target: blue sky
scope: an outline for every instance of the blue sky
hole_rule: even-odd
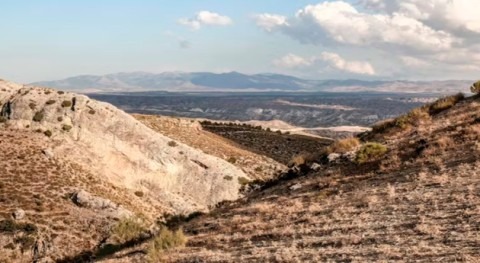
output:
[[[238,71],[248,73],[273,72],[290,74],[308,78],[355,78],[372,79],[405,78],[418,79],[468,77],[465,69],[460,68],[447,58],[440,58],[447,48],[463,53],[466,58],[478,48],[473,44],[459,46],[455,39],[473,40],[477,37],[476,24],[472,27],[465,22],[465,30],[471,30],[460,37],[449,32],[450,28],[437,28],[441,17],[434,21],[427,21],[404,12],[431,31],[424,30],[426,37],[415,39],[412,34],[403,36],[395,30],[394,11],[403,12],[400,6],[378,6],[379,0],[339,1],[275,0],[251,1],[242,0],[172,1],[139,0],[135,1],[110,0],[98,1],[88,0],[78,1],[28,0],[16,1],[0,0],[0,42],[0,77],[24,83],[43,80],[49,80],[84,74],[101,74],[134,71],[162,72],[167,71],[211,71],[215,72]],[[194,29],[181,23],[181,19],[194,21],[201,10],[233,21],[227,24],[217,22]],[[433,54],[421,49],[417,51],[417,46],[428,48],[430,36],[439,44],[445,44],[445,48]],[[371,33],[375,27],[400,34],[398,38]],[[342,25],[334,19],[327,20],[329,14],[337,14],[340,10],[346,17]],[[383,15],[394,21],[384,25],[371,18],[375,14]],[[438,65],[452,66],[450,75],[437,70]],[[476,61],[469,63],[468,74],[478,72]],[[368,25],[368,31],[354,30],[359,21]],[[358,39],[345,40],[345,36],[362,33]],[[282,24],[267,15],[285,18],[287,22]],[[294,16],[298,10],[304,10],[303,16]],[[390,61],[385,61],[386,54],[391,54]],[[410,70],[413,65],[422,69]],[[310,4],[315,9],[306,9]],[[415,3],[420,1],[406,0]]]

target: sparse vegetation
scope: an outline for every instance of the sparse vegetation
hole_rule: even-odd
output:
[[[35,110],[36,106],[36,104],[34,102],[30,102],[32,103],[29,103],[29,107],[31,110]]]
[[[21,232],[25,232],[26,234],[30,234],[34,233],[38,230],[37,226],[31,223],[18,223],[11,219],[0,220],[0,233],[8,233]]]
[[[147,251],[147,256],[150,262],[160,262],[163,252],[169,249],[177,247],[182,247],[187,243],[187,239],[182,230],[181,229],[175,230],[177,231],[172,231],[163,226],[160,231],[158,235],[151,241]]]
[[[62,95],[66,92],[62,91],[58,91],[56,92],[60,95]]]
[[[93,109],[90,109],[88,113],[92,115],[93,115],[97,112]]]
[[[243,186],[244,185],[246,185],[250,182],[247,178],[243,177],[238,177],[238,180],[239,184]]]
[[[0,123],[5,123],[7,120],[8,119],[3,116],[0,116]]]
[[[235,164],[237,161],[238,160],[234,157],[230,157],[226,160],[230,163]]]
[[[230,181],[234,178],[232,176],[226,175],[225,177],[224,175],[224,180]]]
[[[117,242],[122,243],[133,240],[134,239],[139,237],[146,230],[143,224],[137,219],[132,217],[133,218],[124,218],[119,221],[111,230],[111,235],[115,240]]]
[[[358,138],[354,137],[343,139],[335,142],[327,148],[327,152],[330,153],[340,153],[342,154],[351,151],[357,147],[361,144]]]
[[[62,126],[62,130],[67,132],[71,130],[72,128],[72,126],[70,125],[65,124]]]
[[[61,105],[63,108],[70,107],[72,106],[72,102],[68,100],[64,100],[61,104]]]
[[[53,100],[48,100],[46,103],[46,105],[51,105],[55,103],[57,101]]]
[[[49,130],[47,130],[44,132],[45,136],[50,137],[52,136],[52,132]]]
[[[455,95],[442,98],[433,103],[429,106],[429,110],[430,114],[437,114],[443,111],[452,107],[456,104],[461,101],[465,98],[464,94],[460,93],[459,93]]]
[[[40,112],[36,112],[33,118],[33,121],[37,122],[41,122],[42,121],[44,117],[44,114],[41,110]]]
[[[175,147],[179,145],[174,141],[169,141],[168,144],[168,146],[173,147]]]
[[[379,158],[384,155],[387,151],[388,149],[387,147],[383,145],[378,143],[371,142],[364,145],[363,145],[357,153],[356,160],[357,163],[361,164],[373,161]]]
[[[138,197],[143,197],[144,195],[145,194],[141,191],[135,191],[134,194]]]
[[[63,121],[63,117],[62,116],[58,116],[60,117],[57,117],[57,121],[59,122],[62,122]]]

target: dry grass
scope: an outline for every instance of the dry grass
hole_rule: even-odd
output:
[[[342,154],[353,150],[361,144],[359,139],[354,137],[350,138],[348,138],[336,141],[331,145],[327,148],[327,152],[330,153],[338,153]]]

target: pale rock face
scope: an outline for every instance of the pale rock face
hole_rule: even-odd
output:
[[[52,89],[33,87],[27,87],[0,80],[0,107],[4,107],[10,102],[11,111],[8,121],[2,125],[16,129],[28,129],[34,131],[51,132],[51,137],[44,136],[50,144],[49,156],[61,157],[78,164],[115,185],[132,191],[141,190],[147,194],[172,213],[188,213],[200,210],[205,210],[224,200],[232,200],[240,198],[238,177],[248,177],[242,171],[231,164],[219,158],[211,156],[178,142],[173,146],[168,145],[171,139],[150,129],[129,115],[110,104],[92,100],[86,96],[67,92],[58,92]],[[224,180],[227,175],[232,176],[234,180]]]
[[[107,199],[95,196],[83,190],[80,190],[74,193],[72,197],[72,201],[79,206],[98,211],[110,217],[119,219],[124,218],[130,217],[134,214],[132,212],[113,202]]]

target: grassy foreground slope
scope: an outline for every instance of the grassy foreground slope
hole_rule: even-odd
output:
[[[387,153],[373,156],[361,165],[353,158],[348,159],[348,154],[331,161],[323,161],[320,170],[292,180],[279,183],[236,202],[225,205],[209,214],[196,218],[182,226],[189,237],[186,248],[167,253],[164,258],[170,262],[318,262],[333,261],[337,262],[408,261],[475,262],[480,260],[480,101],[478,97],[464,99],[448,99],[410,113],[385,125],[375,127],[372,133],[363,135],[364,140],[375,141],[387,147]]]

